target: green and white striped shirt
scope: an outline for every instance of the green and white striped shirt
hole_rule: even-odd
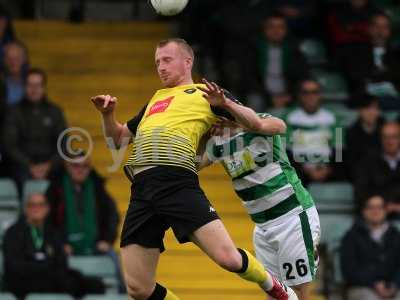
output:
[[[228,138],[215,137],[212,144],[207,147],[207,152],[209,159],[213,161],[217,160],[222,163],[227,173],[232,179],[233,185],[237,194],[241,199],[251,218],[255,223],[262,224],[276,219],[288,213],[300,212],[314,205],[312,197],[303,186],[294,169],[291,165],[286,154],[285,148],[279,135],[270,136],[259,134],[246,132],[242,132]],[[260,114],[261,117],[268,117],[268,114]]]

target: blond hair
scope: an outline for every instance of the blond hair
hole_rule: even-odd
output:
[[[193,49],[184,39],[178,38],[170,38],[162,40],[158,43],[156,48],[161,48],[171,43],[175,43],[176,44],[188,54],[193,61],[194,59],[194,53]]]

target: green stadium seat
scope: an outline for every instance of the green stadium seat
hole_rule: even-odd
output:
[[[353,224],[353,214],[342,214],[332,213],[330,214],[320,214],[321,234],[321,239],[320,243],[325,246],[325,250],[323,253],[324,265],[328,265],[326,272],[330,273],[330,275],[324,275],[329,279],[324,281],[330,287],[343,285],[343,280],[340,265],[340,247],[341,241],[345,234],[349,231]]]
[[[83,300],[125,300],[128,298],[127,295],[110,294],[107,294],[103,295],[89,295],[83,298]]]
[[[351,212],[354,207],[353,198],[354,198],[352,185],[346,182],[335,182],[333,183],[311,183],[308,187],[309,191],[313,197],[317,207],[320,212]]]
[[[111,288],[111,290],[115,290],[117,288],[118,284],[117,276],[115,266],[112,260],[109,256],[101,255],[96,256],[71,256],[69,259],[69,266],[74,269],[81,271],[85,275],[101,277],[107,288]]]
[[[330,253],[331,252],[338,249],[341,241],[343,237],[346,233],[351,227],[353,223],[353,215],[351,214],[328,213],[326,214],[320,214],[321,234],[321,238],[320,243],[326,246]]]
[[[71,256],[69,259],[69,265],[70,267],[78,270],[87,275],[93,276],[106,277],[111,277],[116,275],[115,267],[110,257],[101,255],[97,256]]]
[[[318,81],[322,88],[322,94],[323,98],[329,101],[342,101],[348,99],[349,96],[347,84],[343,76],[336,72],[325,71],[320,69],[315,69],[311,72],[317,81]]]
[[[400,113],[397,111],[387,111],[383,112],[383,114],[384,118],[388,121],[393,121],[397,120],[400,115]]]
[[[0,209],[0,244],[2,244],[2,242],[4,235],[5,231],[14,223],[15,223],[18,218],[18,214],[19,214],[17,210],[10,210]]]
[[[73,297],[67,294],[30,294],[24,299],[29,300],[73,300]]]
[[[27,180],[29,181],[25,182],[23,189],[23,199],[26,199],[26,197],[33,193],[45,193],[49,185],[49,181],[47,180]]]
[[[12,294],[8,293],[0,293],[0,300],[14,300],[18,299]]]
[[[0,208],[10,208],[17,209],[19,208],[19,204],[18,193],[16,185],[14,181],[8,178],[3,178],[5,179],[0,179]]]
[[[305,39],[300,45],[300,50],[305,57],[307,61],[310,65],[319,65],[327,62],[326,54],[326,50],[325,47],[322,42],[319,41],[314,39]]]

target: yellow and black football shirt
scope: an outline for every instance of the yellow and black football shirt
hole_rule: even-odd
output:
[[[167,165],[183,167],[197,173],[195,162],[197,148],[201,138],[218,118],[222,116],[230,119],[234,118],[226,111],[215,107],[211,107],[207,100],[202,97],[203,92],[197,89],[198,86],[205,86],[198,84],[192,84],[158,90],[151,99],[134,118],[127,122],[127,126],[135,137],[134,139],[132,152],[125,166],[125,171],[128,177],[132,178],[133,174],[133,168],[147,166]]]

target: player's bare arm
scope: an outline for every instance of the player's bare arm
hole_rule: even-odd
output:
[[[274,117],[264,118],[260,118],[251,108],[241,105],[230,100],[226,97],[223,90],[218,85],[211,81],[211,83],[204,79],[203,81],[207,88],[198,88],[205,93],[204,97],[211,105],[220,107],[226,110],[234,116],[237,122],[247,130],[247,131],[265,134],[269,135],[282,134],[286,132],[286,126],[283,120]]]
[[[213,163],[209,158],[206,151],[207,142],[209,141],[210,137],[210,135],[209,134],[205,134],[200,141],[197,151],[197,156],[198,160],[196,166],[199,171]]]
[[[115,108],[117,104],[117,98],[109,95],[98,95],[91,98],[91,100],[95,106],[97,110],[101,113],[103,121],[103,125],[104,135],[106,139],[111,138],[114,144],[107,143],[108,147],[115,146],[117,149],[123,145],[123,141],[127,139],[132,139],[132,134],[128,128],[126,123],[124,124],[119,123],[115,118]]]

